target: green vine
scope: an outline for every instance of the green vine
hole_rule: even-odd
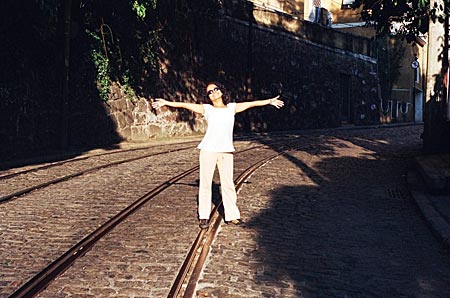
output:
[[[157,0],[143,0],[139,1],[135,0],[132,4],[132,10],[138,15],[136,16],[142,20],[144,20],[145,19],[147,10],[150,6],[154,9],[156,8],[156,4]]]
[[[103,34],[102,27],[99,29],[87,29],[86,32],[92,41],[88,59],[94,64],[96,72],[96,82],[99,93],[99,97],[104,101],[108,101],[113,82],[116,81],[120,84],[128,100],[134,101],[137,97],[136,92],[133,87],[143,79],[139,69],[136,72],[136,68],[155,69],[158,67],[158,58],[156,49],[158,48],[159,40],[158,32],[152,30],[148,30],[148,25],[144,19],[150,15],[149,9],[156,9],[157,0],[130,0],[131,9],[137,16],[138,20],[132,20],[133,23],[132,30],[127,37],[132,41],[136,50],[137,50],[133,56],[123,56],[120,47],[119,38],[124,34],[119,28],[116,33],[117,39],[113,40],[111,28],[104,23],[104,19],[101,18],[102,26],[107,26],[109,29],[106,39]],[[107,22],[114,24],[114,19],[108,19]],[[133,52],[133,46],[129,47]]]
[[[122,83],[123,91],[129,100],[133,101],[136,99],[136,95],[134,90],[131,86],[130,81],[129,72],[127,69],[126,74],[122,75]]]
[[[100,98],[104,101],[108,101],[110,92],[111,85],[110,74],[110,69],[109,60],[102,51],[95,48],[93,48],[91,52],[91,59],[95,66],[97,71],[97,89],[99,90],[99,94]],[[96,41],[96,43],[101,44],[101,39],[95,32],[87,31],[88,35]]]
[[[142,58],[144,63],[153,67],[153,68],[157,68],[158,66],[158,57],[155,49],[156,49],[160,41],[159,37],[157,33],[158,32],[152,31],[154,32],[149,32],[149,38],[140,48],[140,50],[142,54]]]
[[[99,94],[102,100],[107,101],[109,97],[110,89],[111,85],[109,73],[109,60],[100,52],[94,49],[91,54],[92,59],[96,67],[97,71],[97,87],[99,90]]]

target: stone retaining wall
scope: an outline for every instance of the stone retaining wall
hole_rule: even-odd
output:
[[[217,23],[203,27],[203,32],[196,32],[195,39],[202,55],[197,56],[199,65],[179,66],[173,63],[176,59],[189,61],[188,54],[174,58],[168,51],[161,65],[161,76],[163,97],[170,100],[203,103],[204,87],[208,81],[218,81],[224,83],[230,92],[231,100],[238,102],[246,100],[245,83],[250,75],[253,99],[272,97],[280,93],[287,106],[278,112],[272,107],[252,109],[237,115],[235,131],[263,131],[338,127],[345,120],[356,125],[379,123],[379,114],[376,93],[376,62],[373,58],[360,54],[315,43],[291,33],[254,24],[252,34],[252,54],[249,62],[248,49],[249,28],[246,22],[229,17],[224,17]],[[163,108],[159,111],[153,110],[150,104],[152,99],[140,98],[131,102],[118,88],[114,89],[107,111],[116,124],[119,135],[127,140],[144,140],[149,138],[179,136],[204,132],[206,128],[206,123],[202,116],[180,109]],[[349,111],[348,119],[342,119],[342,105],[347,102]]]
[[[143,141],[154,138],[188,135],[198,132],[204,132],[206,129],[206,121],[201,117],[195,118],[195,124],[192,128],[186,121],[178,121],[180,110],[174,110],[164,107],[157,111],[151,107],[151,103],[152,99],[140,98],[131,99],[121,91],[120,86],[115,84],[112,89],[111,97],[116,99],[111,99],[105,107],[108,115],[116,125],[116,131],[120,137],[126,140],[139,141]]]
[[[61,98],[55,61],[50,59],[42,72],[27,71],[28,77],[10,76],[7,82],[0,80],[1,115],[0,136],[1,141],[0,156],[3,160],[24,156],[45,154],[61,149],[67,131],[68,147],[75,150],[82,150],[104,146],[109,147],[122,140],[143,141],[153,138],[164,138],[202,133],[207,129],[203,117],[186,110],[165,108],[155,111],[151,106],[152,96],[162,97],[169,100],[202,103],[206,100],[204,88],[209,81],[219,81],[225,85],[232,101],[240,102],[252,97],[256,99],[271,97],[280,94],[286,105],[279,112],[273,107],[265,107],[249,110],[236,116],[235,132],[248,131],[262,132],[266,131],[337,127],[344,121],[357,125],[379,123],[379,115],[376,93],[376,62],[367,50],[371,48],[366,39],[356,54],[357,37],[352,37],[352,42],[340,49],[332,47],[338,34],[324,34],[325,29],[316,24],[296,23],[296,33],[271,25],[253,23],[251,32],[245,19],[229,15],[211,16],[209,10],[203,14],[193,10],[171,20],[161,33],[162,37],[159,63],[159,77],[142,83],[155,85],[147,87],[148,98],[131,97],[114,84],[108,102],[102,102],[98,97],[92,65],[85,65],[82,48],[74,47],[72,51],[72,74],[68,114],[61,113]],[[344,103],[348,103],[346,119],[342,116]],[[333,42],[322,42],[325,35]],[[251,88],[251,97],[247,92],[246,86]],[[81,33],[77,42],[82,44]],[[22,90],[15,91],[15,84]],[[15,80],[23,80],[18,85]]]

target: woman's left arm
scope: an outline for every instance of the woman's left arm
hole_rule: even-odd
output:
[[[280,97],[279,95],[275,97],[268,99],[251,101],[249,102],[244,102],[236,103],[236,106],[235,113],[238,113],[246,110],[250,108],[268,105],[271,105],[279,109],[280,108],[284,106],[284,102],[278,98]]]

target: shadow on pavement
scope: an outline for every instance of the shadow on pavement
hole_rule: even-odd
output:
[[[297,157],[295,152],[284,156],[309,182],[297,181],[291,177],[284,177],[286,185],[273,189],[269,194],[271,199],[269,205],[247,222],[247,227],[255,230],[258,237],[258,247],[253,256],[265,266],[257,275],[257,283],[285,289],[293,283],[299,297],[449,297],[450,259],[448,254],[430,233],[406,189],[405,172],[411,166],[412,154],[419,152],[415,144],[400,142],[386,138],[377,140],[371,139],[346,138],[363,154],[352,156],[350,151],[344,156],[333,156],[334,148],[351,149],[334,137],[321,136],[316,145],[304,147],[312,154],[322,154],[321,158],[312,163],[313,167]]]

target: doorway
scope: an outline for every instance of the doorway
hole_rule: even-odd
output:
[[[342,74],[340,76],[340,90],[341,116],[341,123],[344,124],[353,124],[353,102],[351,98],[351,79],[350,75]]]

